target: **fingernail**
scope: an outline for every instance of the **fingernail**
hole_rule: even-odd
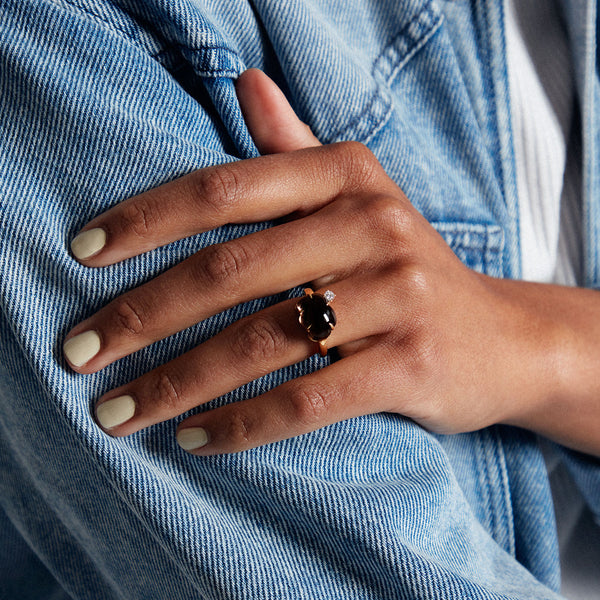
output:
[[[99,352],[101,345],[100,337],[96,331],[90,330],[75,336],[64,343],[63,348],[63,352],[71,364],[78,367],[85,364]]]
[[[97,405],[95,410],[96,414],[96,419],[103,429],[108,429],[113,428],[124,423],[134,417],[136,406],[134,399],[129,395],[124,395],[103,402]]]
[[[74,256],[78,259],[86,259],[98,253],[104,246],[106,242],[106,232],[100,228],[93,228],[77,235],[71,242],[71,250]]]
[[[209,439],[207,431],[200,427],[191,427],[179,430],[176,436],[177,441],[181,448],[187,451],[197,449],[203,447],[208,443]]]

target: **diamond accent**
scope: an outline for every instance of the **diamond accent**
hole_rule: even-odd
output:
[[[325,291],[324,296],[326,303],[328,304],[336,297],[334,293],[330,290],[326,290],[328,291]]]

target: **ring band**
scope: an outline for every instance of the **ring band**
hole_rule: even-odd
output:
[[[326,356],[328,351],[326,343],[326,339],[329,337],[337,322],[336,316],[334,311],[329,304],[335,298],[335,294],[331,290],[327,290],[323,295],[315,292],[310,288],[304,288],[305,295],[296,303],[296,309],[299,315],[299,322],[306,332],[309,340],[318,344],[319,348],[319,352],[322,357]]]

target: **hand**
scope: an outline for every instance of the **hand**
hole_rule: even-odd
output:
[[[558,368],[557,335],[553,309],[540,310],[538,299],[551,287],[494,280],[467,269],[397,187],[367,148],[355,142],[321,146],[305,125],[299,122],[280,91],[265,75],[251,69],[238,80],[238,93],[249,127],[260,150],[269,156],[203,169],[122,203],[91,221],[73,242],[73,252],[89,267],[103,267],[178,239],[227,224],[287,218],[275,227],[202,250],[155,279],[119,297],[68,333],[64,353],[74,370],[89,374],[128,354],[242,302],[272,294],[309,282],[317,291],[333,290],[338,323],[326,343],[337,348],[342,359],[319,371],[284,384],[260,396],[194,415],[181,423],[176,436],[182,447],[198,455],[236,452],[297,435],[358,415],[386,411],[399,413],[438,433],[465,432],[505,421],[544,431],[544,408],[563,388],[563,369]],[[298,322],[294,299],[247,316],[189,352],[98,399],[96,421],[113,436],[123,436],[182,413],[268,373],[306,358],[317,349]]]

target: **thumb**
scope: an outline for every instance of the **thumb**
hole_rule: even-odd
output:
[[[279,88],[268,76],[258,69],[249,69],[240,75],[236,83],[236,90],[241,109],[250,132],[259,151],[263,154],[268,154],[293,151],[302,148],[321,145],[308,126],[299,120],[283,93]]]

